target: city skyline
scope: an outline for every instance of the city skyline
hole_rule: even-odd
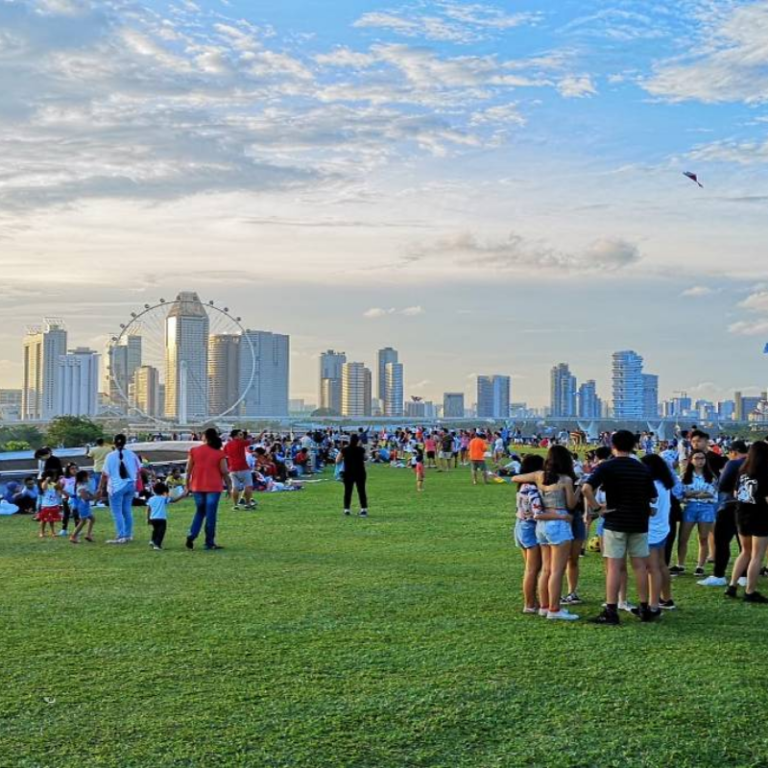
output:
[[[581,380],[610,381],[610,355],[619,348],[638,349],[660,377],[662,400],[679,391],[717,401],[736,391],[755,396],[765,387],[768,293],[760,263],[768,226],[762,211],[768,188],[761,49],[768,3],[684,1],[669,7],[628,0],[619,11],[599,4],[522,0],[512,13],[504,3],[348,2],[309,10],[296,0],[250,4],[242,0],[176,5],[153,1],[135,4],[22,0],[0,4],[0,26],[13,42],[1,61],[0,150],[4,292],[0,333],[0,387],[18,387],[22,374],[17,337],[44,315],[68,315],[69,333],[79,344],[98,351],[135,306],[189,284],[202,295],[240,308],[250,327],[275,327],[292,338],[293,395],[315,400],[317,351],[330,345],[374,366],[374,351],[391,343],[407,363],[407,392],[439,402],[445,389],[472,392],[475,375],[489,369],[514,376],[515,399],[545,406],[545,379],[554,361],[570,360]],[[682,176],[688,170],[698,172],[703,190]]]

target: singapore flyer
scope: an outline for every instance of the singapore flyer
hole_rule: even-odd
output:
[[[108,351],[107,374],[110,404],[125,415],[160,423],[193,424],[238,417],[244,400],[254,383],[256,369],[254,344],[249,333],[241,324],[241,318],[232,314],[228,307],[219,306],[212,300],[203,302],[195,291],[183,291],[172,300],[159,299],[155,304],[147,304],[130,315],[111,338]]]

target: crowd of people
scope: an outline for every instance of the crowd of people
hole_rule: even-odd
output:
[[[66,536],[74,544],[94,541],[94,508],[109,505],[116,532],[107,544],[125,544],[134,540],[134,513],[141,506],[151,528],[150,547],[162,551],[170,505],[191,495],[196,510],[184,544],[191,550],[202,533],[206,550],[222,549],[216,538],[218,508],[222,498],[230,498],[234,510],[255,510],[257,492],[300,489],[298,478],[306,479],[332,465],[344,487],[342,511],[351,516],[353,493],[357,491],[360,517],[368,517],[367,464],[382,464],[414,470],[417,492],[424,492],[426,472],[451,472],[469,466],[471,483],[510,482],[517,486],[514,537],[523,557],[523,612],[565,622],[579,619],[570,609],[582,602],[579,593],[580,560],[588,549],[601,553],[605,564],[606,597],[602,612],[592,621],[617,625],[624,610],[649,623],[676,607],[672,592],[675,579],[692,570],[699,586],[723,588],[727,598],[737,598],[741,586],[745,603],[768,603],[757,589],[758,577],[768,574],[764,564],[768,545],[768,441],[746,442],[722,436],[714,441],[702,430],[683,431],[672,441],[660,441],[651,433],[618,432],[602,435],[598,446],[584,449],[581,436],[572,433],[522,442],[513,431],[456,430],[419,428],[377,431],[360,429],[350,435],[337,429],[315,430],[299,435],[264,433],[256,436],[235,428],[225,439],[213,427],[202,434],[200,444],[190,450],[184,471],[179,465],[162,474],[146,464],[121,433],[108,445],[101,439],[89,450],[93,472],[62,462],[49,448],[38,450],[39,473],[9,486],[6,502],[36,516],[40,536]],[[637,606],[628,599],[629,565],[633,573]],[[733,539],[740,551],[728,574]],[[696,556],[689,556],[689,544],[695,530]],[[525,453],[529,446],[547,450]]]

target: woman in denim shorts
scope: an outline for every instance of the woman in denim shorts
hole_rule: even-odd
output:
[[[697,566],[693,574],[698,577],[705,575],[704,567],[709,554],[708,537],[714,526],[717,508],[717,480],[710,468],[704,451],[693,451],[683,479],[685,505],[678,543],[678,565],[669,570],[674,574],[684,573],[689,539],[694,527],[698,525],[699,545]]]
[[[519,485],[516,500],[516,518],[514,532],[516,546],[521,550],[525,566],[523,580],[524,614],[538,614],[536,600],[536,588],[541,566],[541,552],[536,535],[536,516],[543,511],[539,491],[535,483],[527,483]],[[544,460],[540,455],[529,455],[524,458],[521,467],[521,472],[528,474],[538,472],[543,468]]]
[[[573,535],[571,524],[573,517],[570,510],[574,509],[578,503],[572,457],[569,451],[563,446],[556,445],[550,448],[542,471],[519,475],[512,478],[512,482],[536,484],[542,497],[543,512],[537,516],[536,535],[542,554],[542,568],[539,580],[540,614],[551,620],[576,620],[577,616],[560,607],[562,583],[570,552]]]

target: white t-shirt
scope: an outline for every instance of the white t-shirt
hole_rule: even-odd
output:
[[[171,501],[169,497],[159,496],[151,496],[147,502],[150,520],[167,520],[167,511]]]
[[[111,494],[117,493],[130,483],[135,483],[139,474],[140,466],[140,462],[138,456],[133,452],[127,449],[123,449],[123,462],[127,471],[128,477],[124,479],[120,477],[120,452],[116,449],[106,457],[102,473],[108,477],[108,492]]]
[[[652,505],[657,513],[649,518],[649,530],[648,539],[649,545],[657,544],[664,540],[669,534],[670,530],[669,520],[671,507],[671,492],[660,481],[655,481],[655,485],[657,493],[657,498]]]

